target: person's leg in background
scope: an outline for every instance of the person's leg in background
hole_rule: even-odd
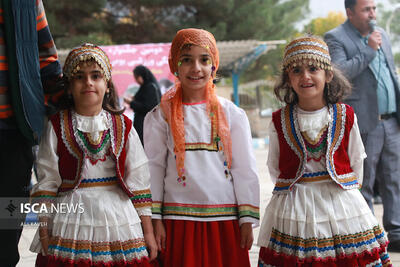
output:
[[[0,130],[0,197],[3,199],[2,203],[8,199],[29,197],[29,186],[31,177],[31,173],[33,161],[32,147],[20,133],[18,130]],[[19,219],[4,218],[0,218],[3,222],[1,225],[0,234],[1,238],[0,253],[0,266],[8,267],[15,266],[19,260],[18,245],[22,230],[21,223],[25,220],[18,215]]]

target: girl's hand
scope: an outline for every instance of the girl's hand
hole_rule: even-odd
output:
[[[144,237],[149,254],[149,257],[150,261],[154,260],[157,256],[157,245],[155,240],[152,222],[150,216],[146,216],[142,215],[144,216],[140,216]]]
[[[145,233],[144,236],[144,237],[149,254],[149,260],[152,261],[155,259],[156,259],[158,251],[157,250],[157,245],[153,232],[149,233]]]
[[[159,252],[160,251],[165,248],[166,237],[166,233],[165,228],[161,219],[154,219],[152,220],[155,234],[155,238]]]
[[[240,246],[241,248],[245,248],[248,250],[250,250],[252,246],[254,238],[253,239],[253,234],[252,223],[243,223],[240,227],[241,238],[240,242]]]
[[[50,238],[48,227],[48,218],[46,217],[40,217],[39,220],[40,224],[39,229],[39,237],[44,255],[45,257],[48,253],[48,249]]]

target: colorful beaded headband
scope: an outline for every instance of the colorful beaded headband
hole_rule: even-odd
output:
[[[87,43],[82,44],[82,45],[71,50],[66,59],[64,64],[63,71],[64,75],[70,80],[80,69],[79,64],[86,61],[93,60],[99,65],[107,82],[111,79],[111,70],[112,68],[108,57],[104,51],[99,47],[93,44]]]
[[[318,38],[314,37],[301,37],[290,42],[287,46],[284,53],[283,66],[283,70],[286,70],[290,67],[300,66],[306,64],[311,65],[327,70],[332,70],[331,61],[327,44],[322,40]]]

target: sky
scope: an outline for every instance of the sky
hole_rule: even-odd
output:
[[[338,11],[342,12],[345,16],[344,0],[310,0],[310,7],[311,13],[309,17],[304,21],[301,24],[301,26],[306,24],[311,20],[318,17],[326,17],[330,11]],[[384,4],[384,8],[386,9],[390,8],[388,7],[389,1],[387,0],[375,0],[375,4],[379,4],[380,3]]]

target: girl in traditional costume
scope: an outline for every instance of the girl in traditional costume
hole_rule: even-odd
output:
[[[150,175],[145,154],[138,136],[129,119],[123,115],[117,103],[117,96],[111,78],[111,65],[105,52],[97,46],[90,44],[83,44],[70,52],[66,59],[64,67],[64,86],[69,97],[65,104],[68,108],[59,112],[50,118],[40,145],[37,162],[38,182],[34,187],[31,194],[33,201],[47,207],[40,215],[40,226],[31,246],[32,251],[40,253],[37,258],[36,266],[151,266],[150,260],[156,258],[157,250],[151,220],[151,208]]]
[[[213,80],[219,65],[219,55],[215,39],[211,33],[200,29],[183,29],[178,32],[172,41],[169,58],[170,71],[177,77],[175,86],[164,94],[159,105],[146,115],[144,126],[144,146],[148,157],[151,176],[151,188],[153,195],[153,223],[158,247],[162,251],[161,258],[165,267],[195,267],[250,266],[248,253],[253,241],[252,227],[257,226],[259,218],[259,186],[255,160],[252,150],[252,144],[249,123],[245,112],[230,101],[216,96]]]
[[[350,84],[332,65],[327,45],[321,39],[314,37],[302,37],[290,42],[285,49],[282,76],[275,89],[275,95],[287,105],[273,113],[270,129],[270,143],[268,161],[268,166],[271,177],[275,184],[272,197],[266,209],[259,235],[258,242],[261,248],[259,255],[259,266],[391,266],[390,259],[386,251],[387,241],[386,235],[376,220],[359,190],[362,180],[363,160],[366,156],[357,124],[357,119],[352,108],[339,102],[350,89]]]

